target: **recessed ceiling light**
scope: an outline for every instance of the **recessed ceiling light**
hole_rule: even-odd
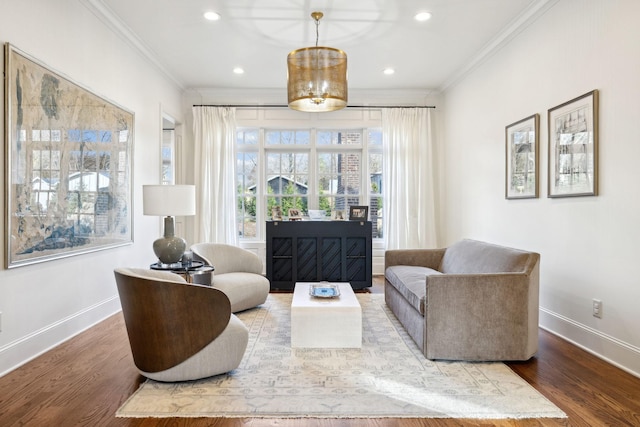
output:
[[[244,73],[244,69],[240,67],[235,67],[233,70],[234,73],[237,74],[242,74]]]
[[[206,12],[204,14],[205,19],[212,21],[216,21],[220,19],[221,15],[216,12],[210,11]]]
[[[414,19],[420,22],[423,22],[429,20],[432,16],[433,15],[429,12],[424,11],[417,13],[414,17]]]
[[[384,74],[387,75],[391,75],[395,73],[395,70],[392,68],[385,68],[383,71]]]

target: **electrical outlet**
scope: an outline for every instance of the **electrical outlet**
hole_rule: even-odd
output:
[[[598,318],[602,318],[602,301],[597,299],[593,299],[593,316]]]

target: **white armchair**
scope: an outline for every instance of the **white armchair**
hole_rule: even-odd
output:
[[[203,261],[210,265],[214,266],[214,273],[212,277],[211,285],[225,293],[231,302],[231,308],[234,313],[248,309],[264,303],[268,295],[270,288],[269,280],[263,274],[263,264],[259,257],[250,251],[230,245],[215,243],[199,243],[191,246],[194,255],[194,259]]]

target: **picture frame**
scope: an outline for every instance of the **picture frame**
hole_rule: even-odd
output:
[[[134,141],[134,113],[89,90],[8,43],[5,43],[5,192],[6,196],[5,229],[5,268],[22,266],[133,243],[132,161]]]
[[[596,196],[598,192],[598,119],[599,97],[598,90],[594,90],[548,110],[548,139],[549,143],[548,158],[548,198],[560,197]]]
[[[288,210],[288,217],[289,221],[297,221],[302,220],[302,216],[300,210],[296,208],[291,208],[289,209]]]
[[[354,221],[367,221],[368,219],[368,206],[350,206],[349,209],[349,220]]]
[[[276,207],[272,207],[271,212],[272,221],[281,221],[283,218],[282,214],[282,210],[280,206],[274,206]]]
[[[509,125],[505,127],[506,162],[505,199],[517,199],[536,198],[540,195],[538,191],[539,161],[539,114],[536,113]]]
[[[336,221],[342,221],[346,220],[345,210],[333,210],[331,213],[331,220]]]

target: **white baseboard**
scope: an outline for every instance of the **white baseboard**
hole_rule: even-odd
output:
[[[637,347],[559,314],[540,307],[540,316],[539,323],[541,328],[568,341],[586,351],[639,378],[640,378],[640,348]]]
[[[372,260],[372,274],[375,275],[380,275],[384,274],[384,256],[380,257],[378,256],[374,256]]]
[[[0,347],[0,377],[41,355],[121,310],[119,298],[115,296],[95,304],[19,339]]]

